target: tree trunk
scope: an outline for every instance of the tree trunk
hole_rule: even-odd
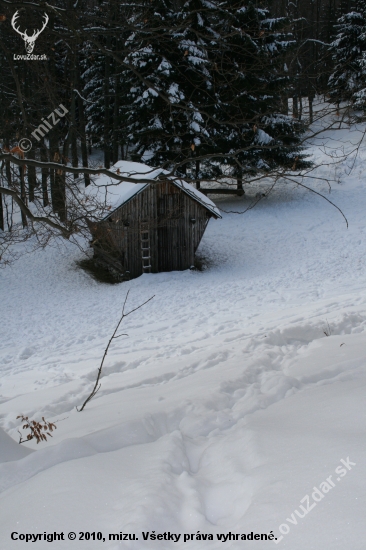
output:
[[[51,200],[52,208],[53,212],[58,213],[59,201],[59,196],[57,188],[56,174],[54,169],[50,169],[50,184]],[[54,128],[48,133],[49,147],[49,161],[53,162],[56,154],[60,155],[59,154],[58,145],[58,133],[56,128]],[[51,77],[52,78],[56,79],[57,72],[56,65],[55,54],[55,50],[51,49],[50,51],[48,64]],[[55,21],[53,12],[50,15],[49,27],[52,33]]]
[[[5,164],[5,172],[8,185],[9,189],[12,185],[12,181],[11,168],[10,161],[6,161]],[[10,147],[10,143],[8,139],[5,140],[5,145],[7,148],[8,150]]]
[[[200,189],[199,170],[200,172],[200,161],[198,160],[196,160],[196,188],[199,189]]]
[[[280,107],[282,114],[288,116],[288,97],[289,96],[285,95],[281,97],[281,107]]]
[[[110,77],[110,57],[105,55],[105,66],[104,89],[104,161],[105,167],[109,169],[111,160],[109,139],[110,141],[110,115],[109,111],[110,107],[109,83]],[[110,46],[110,38],[108,35],[107,40],[107,44],[106,46],[109,50]]]
[[[302,116],[303,106],[302,97],[300,94],[299,99],[299,119],[301,122]]]
[[[119,78],[116,74],[115,81],[114,107],[113,126],[113,145],[112,143],[113,151],[113,165],[118,161],[119,143],[118,139],[119,133]]]
[[[55,177],[55,170],[50,168],[50,184],[51,196],[52,210],[57,213],[57,195]],[[52,163],[55,152],[56,154],[57,141],[54,136],[54,132],[51,132],[49,139],[49,159]]]
[[[42,195],[43,205],[44,207],[48,206],[49,202],[48,191],[48,182],[49,170],[46,168],[42,168]],[[41,161],[43,162],[47,162],[48,160],[47,150],[45,144],[43,143],[41,147]]]
[[[21,194],[21,199],[25,205],[26,204],[27,204],[26,190],[25,185],[24,171],[24,167],[20,165],[19,169]],[[28,225],[27,219],[22,210],[21,212],[21,216],[23,228],[27,227]]]
[[[63,171],[56,170],[55,179],[56,187],[58,196],[57,200],[58,204],[58,211],[59,217],[62,222],[66,221],[67,214],[66,207],[66,187],[65,183],[66,175]],[[62,163],[62,158],[60,158],[59,153],[55,153],[54,160],[56,162]],[[63,149],[63,153],[67,153],[68,144],[66,139]]]
[[[309,107],[309,117],[310,123],[313,123],[313,97],[311,96],[308,97]]]
[[[66,221],[66,212],[65,179],[64,173],[58,170],[51,170],[51,194],[53,211],[58,214],[61,221]],[[61,163],[61,158],[59,150],[57,135],[55,131],[52,131],[50,137],[50,148],[51,160],[52,162]]]
[[[82,99],[78,94],[77,99],[78,103],[79,131],[81,146],[82,163],[83,167],[88,167],[88,152],[86,134],[85,125],[86,127],[85,117],[84,104]],[[77,85],[79,90],[81,89],[80,68],[79,62],[76,71],[77,69]],[[90,184],[90,177],[87,173],[84,176],[85,188]],[[91,155],[91,145],[89,140],[90,153]]]
[[[78,161],[77,142],[77,138],[74,123],[73,121],[72,126],[71,146],[72,160],[72,166],[74,167],[78,167]],[[77,174],[74,174],[74,179],[77,179]]]
[[[76,71],[78,70],[77,65],[78,61],[77,54],[74,52],[70,60],[71,66],[70,71],[71,75],[69,92],[71,100],[70,113],[71,123],[69,127],[69,135],[66,140],[71,144],[71,151],[72,167],[78,167],[77,135],[76,107],[76,94],[74,90],[77,86],[76,79]],[[64,145],[63,157],[63,161],[67,163],[68,152],[69,146],[67,143],[66,150]],[[69,1],[69,9],[73,9],[71,4]],[[74,173],[74,179],[77,179],[78,175]]]
[[[3,202],[3,198],[1,192],[0,195],[0,230],[4,231],[4,219]]]
[[[29,198],[30,202],[34,202],[34,191],[37,183],[36,176],[36,171],[35,167],[29,166],[28,169],[28,184]],[[35,159],[35,155],[34,150],[31,150],[28,155],[28,158],[33,159]]]
[[[243,184],[242,173],[242,169],[240,168],[238,169],[237,184],[237,189],[239,190],[243,190]]]

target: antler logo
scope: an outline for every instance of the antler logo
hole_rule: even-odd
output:
[[[11,20],[11,24],[14,30],[22,37],[25,42],[25,49],[28,54],[32,53],[34,48],[35,42],[40,34],[45,28],[49,20],[48,14],[44,13],[45,19],[42,28],[39,30],[34,30],[33,35],[29,36],[27,34],[27,28],[23,33],[16,27],[18,16],[19,18],[18,11],[16,11]]]

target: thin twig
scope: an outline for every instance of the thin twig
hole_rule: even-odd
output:
[[[99,390],[101,386],[99,382],[105,358],[106,358],[109,348],[113,340],[124,334],[115,336],[124,318],[145,305],[154,298],[155,295],[151,297],[143,303],[138,306],[127,313],[125,313],[125,308],[130,290],[128,290],[124,301],[122,310],[122,314],[116,327],[105,349],[102,360],[100,366],[98,370],[96,381],[92,390],[92,391],[85,401],[80,409],[76,407],[79,412],[83,411],[86,405],[96,394]]]
[[[346,223],[347,229],[349,226],[348,221],[345,215],[341,209],[334,203],[327,198],[327,197],[311,188],[302,183],[299,182],[295,180],[292,180],[293,181],[298,185],[319,196],[324,199],[338,210],[344,219]],[[287,179],[291,180],[291,178]]]
[[[330,326],[328,320],[327,321],[327,330],[324,330],[323,332],[327,337],[331,335],[331,331]]]

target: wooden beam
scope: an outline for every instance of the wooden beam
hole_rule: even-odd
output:
[[[225,194],[232,195],[243,196],[245,193],[243,189],[235,189],[215,188],[210,189],[204,188],[200,188],[199,191],[206,195],[211,194]]]

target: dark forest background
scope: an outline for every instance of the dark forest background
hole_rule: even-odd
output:
[[[199,0],[146,0],[133,2],[88,0],[60,0],[52,9],[43,2],[11,2],[0,0],[0,61],[2,70],[0,84],[0,141],[3,151],[42,163],[53,162],[74,167],[91,166],[91,154],[97,148],[102,151],[104,167],[108,168],[121,159],[140,161],[165,168],[190,180],[199,188],[202,179],[216,181],[230,177],[238,188],[257,175],[304,168],[308,165],[301,139],[313,117],[313,100],[320,96],[337,104],[342,100],[354,101],[354,94],[362,92],[362,68],[356,67],[360,81],[357,88],[346,95],[336,72],[342,75],[356,49],[357,64],[363,60],[364,3],[345,0],[291,0],[222,2]],[[34,203],[51,208],[61,222],[67,221],[67,186],[71,184],[64,171],[44,166],[16,166],[3,158],[1,169],[2,187],[16,190],[24,204]],[[25,52],[24,41],[9,24],[18,10],[18,26],[30,34],[41,26],[45,12],[50,19],[35,43],[34,54],[46,54],[48,61],[19,59]],[[9,205],[0,194],[0,229],[9,228]],[[352,27],[348,47],[339,54],[339,41],[344,25]],[[64,115],[50,128],[34,134],[56,109]],[[21,152],[17,146],[21,138],[30,138],[34,147],[28,152]],[[83,174],[84,185],[90,185],[89,174]],[[27,215],[22,211],[23,227],[27,225]],[[75,173],[71,180],[80,181]],[[360,18],[351,15],[358,10]]]

